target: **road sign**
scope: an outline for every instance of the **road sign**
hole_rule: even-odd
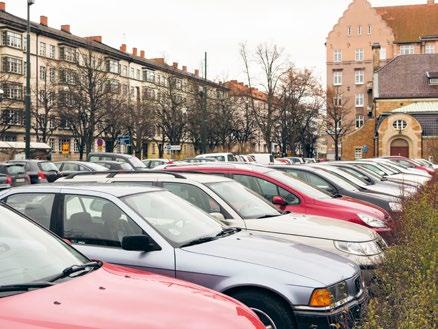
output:
[[[130,144],[131,146],[131,139],[129,135],[121,135],[123,136],[118,136],[118,138],[117,138],[120,144],[129,146]]]
[[[363,145],[362,150],[362,151],[365,155],[367,153],[369,149],[368,150],[368,145]]]
[[[105,148],[105,141],[101,138],[99,138],[96,140],[97,152],[103,152]]]
[[[69,142],[66,142],[62,143],[62,154],[65,155],[69,154],[70,152],[70,144]]]

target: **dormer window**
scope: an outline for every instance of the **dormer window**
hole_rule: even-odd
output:
[[[426,75],[428,79],[428,84],[431,85],[438,85],[438,72],[427,72]]]
[[[2,43],[4,46],[8,46],[13,48],[22,49],[22,35],[19,33],[11,31],[3,31],[2,34]]]

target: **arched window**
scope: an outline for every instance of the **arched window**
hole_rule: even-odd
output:
[[[404,120],[399,119],[399,120],[394,121],[393,123],[393,127],[398,130],[402,130],[406,128],[407,126],[407,122]]]

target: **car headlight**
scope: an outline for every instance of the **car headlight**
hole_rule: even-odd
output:
[[[385,223],[379,219],[370,215],[359,213],[358,216],[364,223],[371,227],[380,228],[386,227]]]
[[[391,211],[396,212],[401,212],[402,210],[402,205],[400,203],[396,202],[389,202],[389,206],[391,210]]]
[[[311,298],[310,296],[309,306],[314,307],[331,307],[337,304],[342,304],[349,296],[347,282],[342,280],[341,282],[327,288],[321,288],[315,289],[312,293]]]
[[[376,241],[360,242],[334,241],[334,244],[337,249],[346,253],[361,256],[368,256],[377,255],[383,252],[379,245]]]

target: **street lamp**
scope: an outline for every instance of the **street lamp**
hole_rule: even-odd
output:
[[[31,72],[30,49],[30,6],[34,4],[36,0],[27,0],[27,22],[26,57],[27,64],[26,69],[26,80],[25,103],[25,153],[26,159],[30,159],[30,142],[31,136],[30,138],[31,122],[31,95],[30,78]]]

